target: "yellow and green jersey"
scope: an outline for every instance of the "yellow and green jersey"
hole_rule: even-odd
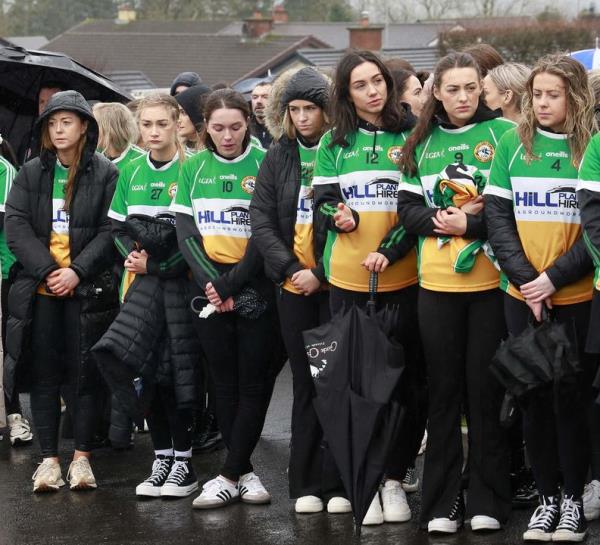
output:
[[[402,174],[399,190],[422,196],[425,205],[434,209],[434,190],[439,177],[449,166],[457,163],[476,167],[486,180],[501,136],[516,124],[502,117],[474,123],[458,128],[434,127],[429,135],[416,147],[415,156],[418,171],[413,175]],[[438,236],[420,236],[418,246],[418,260],[419,282],[422,287],[433,291],[450,292],[474,292],[497,288],[499,284],[499,272],[483,251],[477,252],[472,268],[467,272],[459,272],[454,268],[458,258],[455,254],[455,244],[438,244]],[[470,247],[469,240],[464,238],[464,247]]]
[[[10,162],[0,155],[0,213],[5,214],[5,206],[9,191],[17,171]],[[4,279],[8,278],[8,274],[16,259],[14,255],[9,249],[7,245],[3,226],[0,226],[0,265],[2,277]]]
[[[196,154],[184,163],[178,191],[171,207],[172,212],[187,214],[193,217],[197,228],[202,238],[204,249],[208,258],[216,263],[229,264],[237,263],[242,259],[251,233],[249,207],[260,165],[266,153],[264,149],[249,144],[244,152],[235,159],[228,160],[206,149]]]
[[[600,134],[597,134],[590,140],[580,166],[578,177],[577,191],[583,191],[590,192],[591,195],[600,195]],[[594,285],[595,289],[600,290],[600,250],[594,243],[589,233],[589,226],[583,224],[583,236],[587,249],[593,260],[595,269]]]
[[[159,167],[155,166],[150,159],[149,151],[132,160],[121,169],[111,204],[108,213],[108,217],[119,222],[125,222],[128,216],[138,214],[153,217],[166,214],[172,215],[169,208],[177,190],[179,177],[182,164],[177,153],[168,163]],[[122,302],[135,277],[135,273],[124,271],[120,291],[120,297]],[[122,257],[126,259],[130,250],[119,237],[115,235],[115,244]],[[170,266],[183,259],[180,253],[175,253],[172,257],[172,262],[161,264],[161,266]]]
[[[300,167],[301,171],[300,186],[298,196],[293,251],[302,267],[311,269],[316,267],[313,239],[313,193],[312,183],[317,147],[307,147],[298,140],[298,149],[300,160]],[[300,294],[301,292],[295,288],[289,278],[286,278],[283,288],[293,293]]]
[[[533,141],[533,153],[540,159],[533,159],[529,164],[525,159],[526,152],[516,130],[509,131],[501,139],[496,152],[485,193],[509,200],[513,205],[517,230],[525,255],[533,267],[540,273],[552,266],[556,260],[570,249],[582,237],[580,215],[576,199],[577,169],[572,157],[567,135],[550,132],[538,128]],[[590,300],[592,295],[592,277],[589,275],[560,289],[551,298],[554,305],[566,305]],[[524,300],[518,289],[510,283],[506,275],[501,274],[500,288],[517,299]]]
[[[69,170],[60,163],[57,158],[54,173],[52,195],[52,217],[49,247],[50,254],[60,268],[69,267],[71,263],[70,252],[69,225],[69,213],[64,210],[65,202],[65,190],[68,178]],[[47,295],[53,295],[46,291],[44,283],[38,287],[38,294]]]
[[[381,131],[371,131],[360,127],[356,132],[348,136],[349,146],[343,147],[338,145],[331,147],[332,135],[331,130],[323,136],[318,147],[313,180],[313,187],[320,190],[332,186],[346,205],[359,215],[358,227],[350,233],[342,233],[329,229],[323,259],[326,277],[332,285],[352,291],[367,292],[369,288],[369,273],[361,264],[370,252],[377,251],[382,241],[398,223],[397,198],[400,175],[398,165],[402,147],[406,140],[406,134]],[[401,289],[417,283],[416,254],[412,249],[410,253],[379,274],[378,290],[384,292]],[[321,204],[318,212],[331,216],[336,213],[335,202]],[[397,236],[403,236],[404,231],[400,229]]]

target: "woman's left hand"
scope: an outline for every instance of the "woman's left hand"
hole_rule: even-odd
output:
[[[49,274],[46,279],[46,283],[51,292],[55,295],[60,297],[69,296],[80,282],[79,277],[73,269],[67,267],[56,270]]]
[[[148,255],[145,250],[137,251],[134,250],[130,253],[125,261],[124,265],[126,270],[133,273],[138,274],[147,274],[147,263]]]
[[[467,217],[465,212],[458,208],[454,207],[449,207],[444,210],[440,209],[437,211],[436,216],[432,218],[436,228],[434,231],[440,235],[461,236],[465,234],[467,227]]]
[[[521,293],[525,299],[533,303],[539,303],[547,299],[557,291],[546,273],[542,272],[536,279],[526,284],[522,285],[520,289]]]
[[[321,282],[313,273],[310,269],[304,269],[299,271],[298,271],[292,275],[291,280],[293,286],[307,296],[316,292],[321,286]]]

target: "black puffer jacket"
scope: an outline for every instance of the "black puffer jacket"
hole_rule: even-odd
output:
[[[52,97],[34,129],[40,135],[43,122],[52,114],[62,110],[74,111],[88,121],[86,144],[75,183],[70,212],[69,235],[71,267],[82,280],[75,293],[81,300],[80,344],[82,361],[79,388],[93,387],[94,368],[89,351],[113,318],[118,305],[117,293],[110,274],[115,258],[107,213],[115,188],[118,171],[110,161],[95,151],[98,137],[98,128],[89,106],[80,94],[74,91],[63,91]],[[44,149],[40,156],[26,163],[15,178],[6,204],[5,227],[7,243],[17,259],[15,280],[10,290],[8,304],[9,312],[4,371],[5,384],[9,395],[14,393],[17,380],[17,369],[27,355],[23,349],[28,346],[28,332],[32,317],[32,303],[38,286],[50,272],[59,268],[49,251],[53,209],[52,195],[56,154]],[[102,283],[102,293],[99,297],[84,296],[95,291],[88,288],[96,282]]]
[[[303,269],[293,250],[298,198],[301,184],[301,167],[297,141],[283,136],[277,143],[272,145],[261,164],[250,208],[250,214],[253,239],[264,258],[266,275],[276,283],[281,283],[296,272]],[[314,214],[313,233],[315,258],[318,264],[312,271],[322,282],[326,281],[321,257],[323,252],[327,235],[327,222],[322,214]]]

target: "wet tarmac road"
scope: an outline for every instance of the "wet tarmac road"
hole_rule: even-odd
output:
[[[327,514],[295,515],[292,502],[288,498],[286,472],[291,402],[291,375],[286,369],[280,376],[263,434],[253,460],[256,471],[273,496],[273,503],[269,506],[253,506],[238,504],[215,511],[194,511],[190,506],[195,495],[181,500],[137,500],[134,494],[135,486],[146,477],[152,462],[150,439],[147,434],[137,436],[135,450],[119,453],[104,448],[94,455],[93,466],[100,488],[91,492],[71,492],[65,487],[55,494],[34,496],[31,492],[31,478],[38,460],[36,446],[11,449],[6,439],[0,443],[0,545],[93,545],[97,544],[140,545],[152,544],[277,545],[397,544],[408,545],[512,545],[522,543],[521,536],[530,511],[515,511],[507,529],[496,533],[476,536],[466,528],[452,537],[430,538],[427,533],[419,530],[415,522],[364,528],[360,540],[354,536],[352,516]],[[194,467],[201,481],[213,477],[218,470],[224,451],[194,457]],[[600,544],[600,522],[592,523],[587,544]],[[419,498],[417,493],[409,496],[414,521],[418,516]],[[67,450],[64,450],[63,472],[67,465]]]

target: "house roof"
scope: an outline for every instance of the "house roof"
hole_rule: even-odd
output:
[[[139,20],[128,23],[120,23],[115,20],[100,19],[96,20],[86,20],[67,31],[68,33],[73,32],[85,31],[87,33],[124,32],[125,33],[154,33],[158,32],[165,33],[183,34],[192,33],[202,34],[215,33],[230,23],[227,21],[207,21],[185,20]]]
[[[108,71],[104,74],[120,87],[130,92],[134,91],[155,89],[158,87],[143,72],[134,70],[119,70],[115,71]]]
[[[385,48],[381,51],[385,58],[400,57],[411,63],[416,70],[432,70],[437,62],[438,58],[437,49],[432,47],[426,47],[422,48]],[[343,54],[348,50],[346,49],[327,49],[323,50],[299,50],[300,57],[308,64],[324,69],[334,68]]]
[[[288,23],[276,23],[273,27],[273,35],[288,36],[312,35],[336,49],[341,49],[349,47],[349,34],[348,27],[357,24],[350,22],[292,22]],[[406,48],[411,47],[427,47],[437,38],[438,32],[449,27],[448,23],[429,22],[425,23],[394,23],[387,26],[384,36],[386,47]],[[232,22],[215,32],[221,35],[241,35],[243,22]]]
[[[15,45],[22,48],[29,50],[38,50],[46,44],[48,43],[48,39],[44,36],[16,36],[6,38]]]
[[[101,72],[129,71],[133,70],[142,72],[159,87],[169,87],[175,76],[183,71],[194,71],[200,74],[204,82],[211,85],[220,81],[232,82],[264,73],[273,65],[281,64],[287,58],[293,57],[299,48],[324,48],[326,44],[310,36],[291,36],[283,37],[271,36],[259,41],[243,40],[241,36],[192,33],[170,33],[160,26],[153,32],[99,31],[89,32],[87,25],[79,25],[49,42],[43,49],[50,51],[60,51]]]

